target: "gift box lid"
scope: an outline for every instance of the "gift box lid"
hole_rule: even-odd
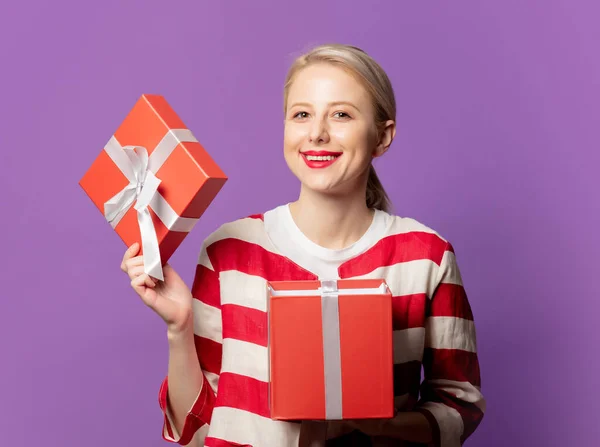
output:
[[[272,281],[266,282],[271,298],[287,296],[316,296],[320,295],[324,284],[330,283],[334,281],[304,280],[298,281]],[[347,295],[366,294],[373,295],[389,293],[389,288],[384,279],[345,279],[341,280],[335,280],[335,285],[340,295]]]

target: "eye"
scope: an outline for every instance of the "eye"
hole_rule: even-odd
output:
[[[351,118],[347,113],[340,111],[334,113],[334,117],[345,120]]]
[[[303,111],[300,111],[295,114],[293,118],[304,119],[308,117],[308,113]]]

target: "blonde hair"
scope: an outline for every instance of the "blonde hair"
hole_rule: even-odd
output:
[[[284,114],[287,108],[287,101],[289,90],[296,76],[303,68],[316,63],[329,63],[340,67],[350,73],[364,86],[371,96],[375,114],[375,124],[378,131],[382,131],[387,120],[396,120],[396,105],[394,92],[388,76],[378,63],[362,50],[354,46],[339,44],[328,44],[318,46],[297,58],[292,64],[286,77],[284,88]],[[366,192],[367,207],[390,212],[391,202],[371,163],[369,170]]]

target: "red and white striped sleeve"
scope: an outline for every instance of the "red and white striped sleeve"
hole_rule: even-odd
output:
[[[164,379],[159,392],[159,404],[164,416],[162,436],[164,440],[182,445],[203,446],[208,430],[216,398],[216,394],[221,367],[222,347],[222,329],[219,275],[214,266],[214,255],[211,263],[211,247],[206,248],[206,242],[202,248],[196,269],[192,287],[194,328],[194,340],[198,359],[203,373],[204,381],[201,389],[185,419],[182,432],[178,433],[173,423],[170,409],[168,405],[168,377]]]
[[[485,411],[485,401],[481,391],[481,382],[477,351],[476,334],[472,311],[465,291],[453,248],[450,243],[446,243],[439,270],[437,285],[432,296],[426,319],[426,336],[423,362],[424,380],[421,386],[421,398],[416,407],[430,422],[434,436],[434,445],[441,447],[454,447],[461,446],[480,424]]]

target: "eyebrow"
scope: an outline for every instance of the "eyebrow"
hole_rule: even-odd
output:
[[[336,101],[327,104],[328,107],[343,105],[349,106],[360,112],[359,108],[353,104],[349,102],[345,101]],[[304,102],[298,102],[289,106],[289,109],[296,107],[302,106],[303,107],[311,107],[311,104]]]

